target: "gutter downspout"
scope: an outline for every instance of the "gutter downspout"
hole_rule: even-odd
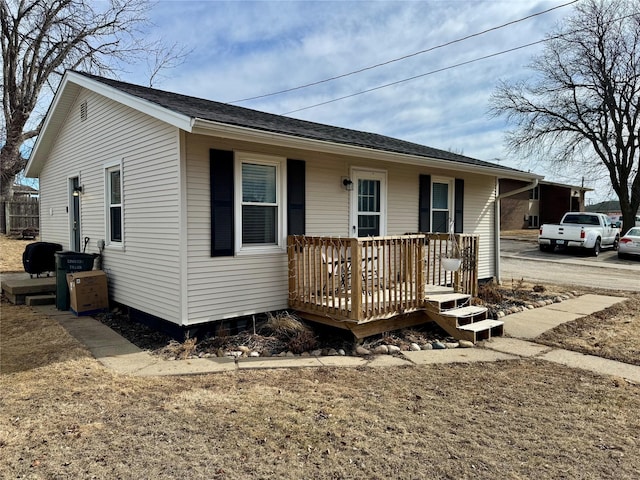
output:
[[[495,204],[494,221],[495,225],[494,228],[495,236],[494,240],[495,250],[494,254],[495,264],[496,280],[498,284],[501,284],[501,280],[500,245],[500,200],[503,198],[509,197],[535,188],[539,184],[539,179],[534,179],[532,183],[518,189],[500,194],[496,195]],[[496,190],[499,191],[499,179],[496,179]]]

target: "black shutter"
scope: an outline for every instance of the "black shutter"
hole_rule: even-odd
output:
[[[419,175],[419,220],[418,231],[428,233],[431,229],[431,175]]]
[[[210,156],[211,225],[211,256],[234,256],[234,155],[232,151],[210,149]]]
[[[464,198],[464,179],[455,179],[454,206],[455,211],[454,220],[454,233],[463,233],[463,220]]]
[[[305,186],[306,182],[305,171],[305,161],[301,160],[287,159],[287,235],[305,235]]]

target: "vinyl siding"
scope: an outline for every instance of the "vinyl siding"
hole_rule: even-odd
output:
[[[187,299],[188,323],[193,324],[287,308],[288,278],[286,253],[241,254],[231,257],[210,257],[210,224],[209,149],[248,151],[304,160],[306,164],[306,235],[349,236],[349,209],[350,193],[341,185],[341,177],[349,176],[351,168],[368,167],[387,171],[387,234],[396,235],[418,231],[418,203],[419,173],[465,179],[465,204],[464,221],[465,233],[480,234],[480,278],[493,276],[493,205],[495,177],[468,174],[462,175],[454,171],[430,169],[424,166],[398,165],[358,158],[325,155],[314,152],[299,151],[196,135],[186,134],[187,226]]]
[[[122,163],[124,236],[123,249],[108,245],[104,252],[103,268],[107,272],[111,298],[116,301],[175,323],[181,323],[180,284],[180,202],[179,133],[177,129],[123,105],[86,90],[81,90],[62,128],[40,175],[42,213],[41,230],[42,239],[63,244],[65,249],[69,248],[70,240],[68,176],[79,175],[84,191],[81,200],[81,238],[90,237],[87,252],[98,253],[97,242],[106,238],[105,209],[105,166]],[[80,121],[79,109],[82,101],[87,101],[88,119]]]

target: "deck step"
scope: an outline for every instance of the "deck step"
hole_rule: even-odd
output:
[[[488,319],[484,320],[465,325],[458,327],[461,330],[465,330],[475,332],[479,332],[485,330],[487,330],[504,325],[503,321]]]
[[[474,343],[484,340],[487,340],[493,337],[502,336],[504,333],[504,322],[502,321],[488,319],[457,327],[459,328],[457,329],[470,340]]]
[[[425,293],[427,297],[431,296],[432,295],[438,295],[443,294],[454,293],[454,289],[451,287],[436,285],[431,284],[427,284],[425,287]]]
[[[468,300],[470,297],[470,295],[457,293],[440,293],[438,294],[429,294],[424,298],[430,302],[440,303],[440,304],[458,301]]]
[[[476,316],[484,313],[488,311],[486,307],[474,306],[467,306],[465,307],[455,308],[448,310],[441,311],[440,315],[457,318],[464,318]]]

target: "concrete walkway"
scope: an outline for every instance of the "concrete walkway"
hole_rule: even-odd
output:
[[[379,355],[368,357],[336,356],[300,357],[243,358],[221,357],[168,361],[140,349],[100,322],[90,317],[77,317],[70,313],[56,310],[54,306],[39,306],[34,308],[43,314],[55,319],[74,337],[88,348],[92,355],[104,365],[120,373],[147,376],[204,374],[248,369],[326,367],[378,367],[500,361],[528,358],[534,358],[606,375],[614,375],[640,384],[640,367],[597,357],[541,345],[530,341],[543,332],[560,324],[605,309],[625,298],[597,295],[584,295],[563,302],[511,315],[504,318],[506,336],[493,338],[476,348],[460,348],[448,350],[437,350],[402,352],[401,356]]]

